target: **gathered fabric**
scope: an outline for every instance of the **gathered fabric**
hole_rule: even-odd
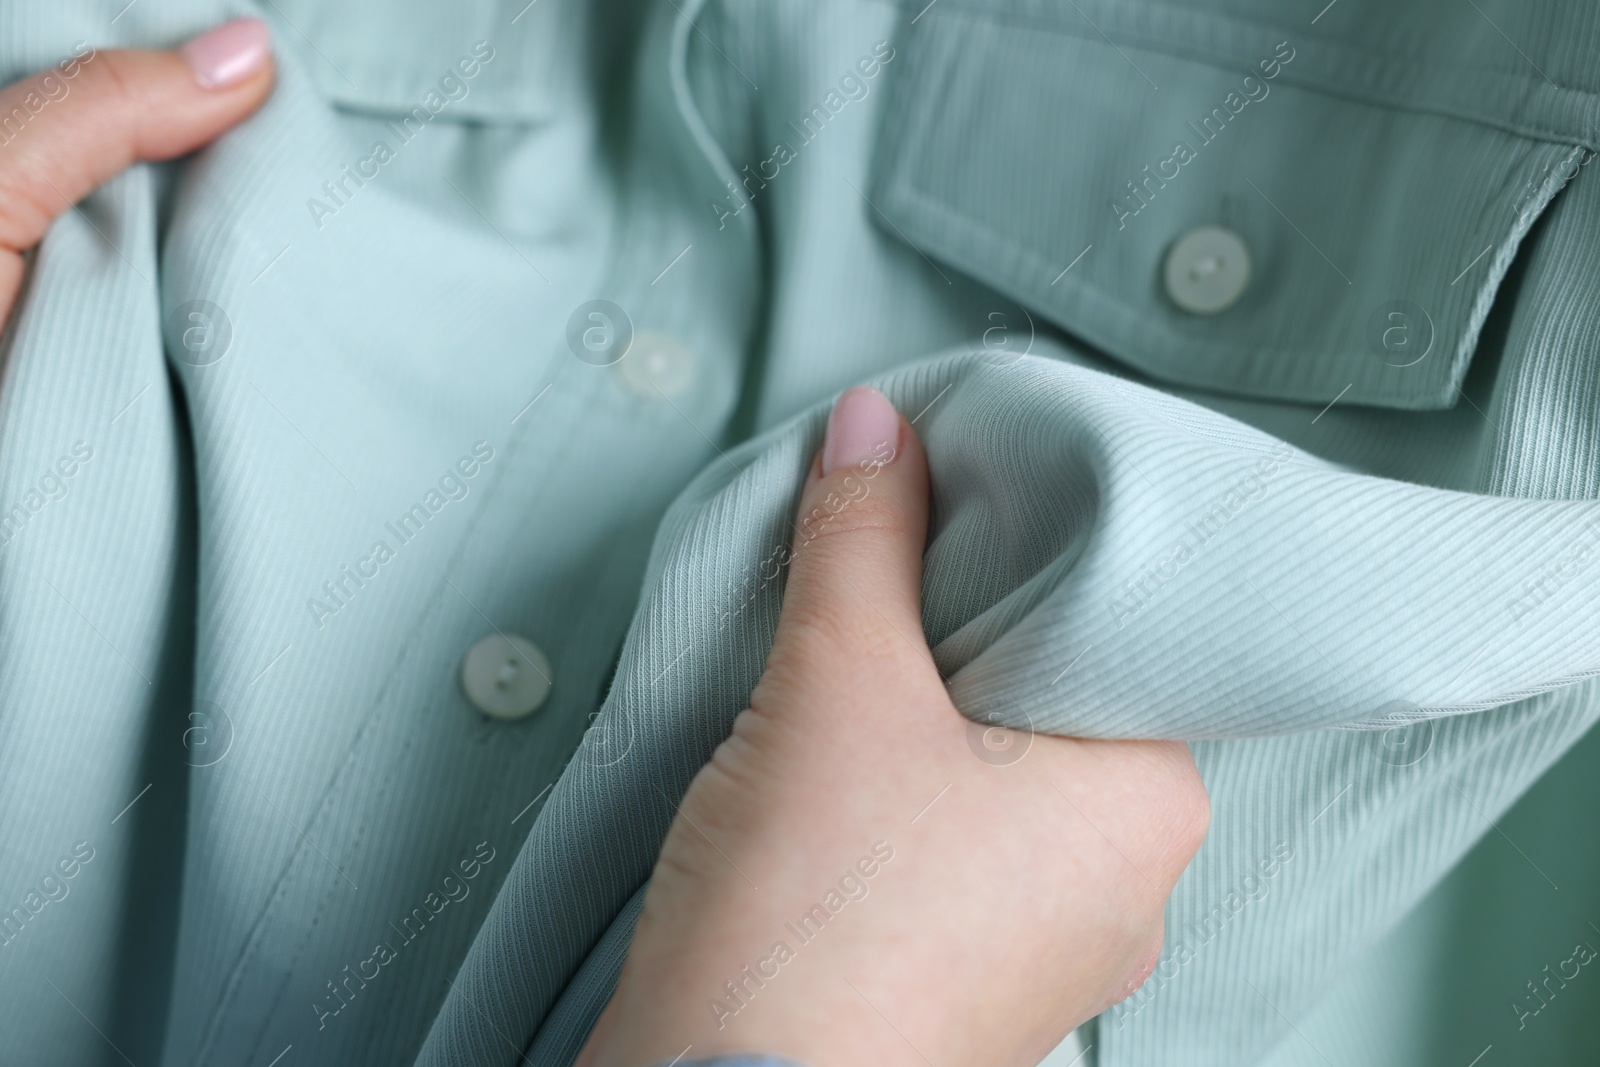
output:
[[[861,381],[881,387],[924,437],[934,474],[923,626],[981,759],[1001,775],[1032,733],[1190,739],[1213,803],[1211,834],[1170,900],[1164,956],[1140,993],[1099,1018],[1090,1055],[1101,1065],[1315,1063],[1328,1053],[1421,1064],[1516,1033],[1531,1061],[1584,1032],[1579,1021],[1464,984],[1469,974],[1504,967],[1514,991],[1540,967],[1470,931],[1523,931],[1539,962],[1568,960],[1585,932],[1589,845],[1564,835],[1568,873],[1528,836],[1494,829],[1594,722],[1600,505],[1600,195],[1595,10],[1559,2],[1488,12],[1519,54],[1469,4],[1351,0],[1301,17],[1268,0],[1213,6],[1122,1],[946,0],[927,6],[841,0],[498,0],[105,3],[9,10],[0,32],[5,80],[114,46],[169,47],[221,18],[253,11],[272,26],[279,80],[261,112],[188,161],[132,167],[59,219],[38,249],[4,342],[0,430],[0,1056],[35,1065],[92,1063],[114,1047],[135,1063],[570,1063],[610,992],[672,807],[750,696],[778,618],[799,489],[832,396]],[[515,721],[487,715],[462,683],[471,650],[496,635],[538,648],[550,672],[540,707]],[[1167,260],[1198,230],[1226,232],[1251,258],[1226,308],[1199,314]],[[1430,916],[1462,857],[1523,879],[1511,905],[1470,885],[1452,901],[1478,916],[1407,943],[1404,967],[1372,962],[1410,915]],[[1574,818],[1569,803],[1527,817],[1555,834]],[[1003,724],[1025,742],[996,753],[985,732]],[[1444,941],[1477,954],[1445,967]]]

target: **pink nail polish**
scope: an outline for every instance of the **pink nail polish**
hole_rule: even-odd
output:
[[[822,474],[826,476],[836,470],[865,462],[880,466],[892,461],[899,451],[900,419],[896,409],[882,394],[868,387],[854,387],[841,395],[829,416],[822,455]]]
[[[269,30],[261,20],[253,18],[237,18],[214,28],[194,38],[181,47],[180,54],[192,71],[198,84],[207,89],[221,89],[237,83],[265,66],[271,54]]]

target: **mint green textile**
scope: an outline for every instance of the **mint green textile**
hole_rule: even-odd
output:
[[[1600,879],[1576,786],[1523,795],[1594,723],[1600,652],[1600,348],[1599,11],[1579,3],[1281,2],[724,0],[375,3],[273,0],[280,83],[261,114],[185,164],[133,168],[62,218],[40,248],[6,344],[0,399],[0,548],[0,906],[16,917],[0,939],[0,1059],[32,1064],[564,1064],[605,999],[671,806],[749,696],[780,608],[789,516],[832,395],[869,380],[918,421],[935,471],[924,624],[959,706],[976,720],[1079,735],[1189,738],[1213,796],[1213,832],[1171,901],[1164,959],[1141,994],[1099,1020],[1092,1054],[1101,1065],[1465,1061],[1488,1043],[1510,1062],[1584,1063],[1581,977],[1534,1014],[1526,985],[1575,956]],[[8,80],[92,45],[168,45],[245,6],[208,0],[8,8],[0,27],[0,71]],[[552,662],[551,697],[532,718],[498,723],[475,712],[457,682],[465,650],[498,630],[532,639]],[[1239,301],[1215,316],[1180,312],[1163,285],[1163,257],[1182,234],[1213,224],[1242,237],[1253,266]],[[568,328],[598,298],[626,311],[634,345],[618,362],[575,356]],[[228,340],[194,347],[196,306]],[[428,518],[402,538],[389,527],[419,506]]]

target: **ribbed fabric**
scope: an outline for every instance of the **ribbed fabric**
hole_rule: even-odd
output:
[[[1595,801],[1593,784],[1600,776],[1600,739],[1592,733],[1513,810],[1496,818],[1496,828],[1377,955],[1342,978],[1337,997],[1300,1024],[1308,1040],[1289,1034],[1270,1062],[1275,1067],[1347,1060],[1438,1067],[1466,1063],[1493,1047],[1483,1062],[1581,1063],[1594,1036],[1593,1020],[1600,993],[1576,982],[1538,987],[1550,1006],[1545,1011],[1526,983],[1543,983],[1580,942],[1600,945],[1600,936],[1592,927],[1597,853],[1578,844],[1573,828]],[[1504,300],[1487,332],[1503,340],[1494,374],[1499,387],[1474,391],[1482,425],[1492,428],[1478,480],[1487,491],[1532,497],[1594,499],[1600,492],[1597,377],[1600,373],[1600,321],[1593,312],[1600,295],[1600,251],[1588,237],[1600,223],[1600,187],[1587,169],[1555,203],[1515,282],[1514,299]],[[1393,1036],[1383,1060],[1370,1050],[1372,1031]],[[1580,705],[1555,713],[1585,717]],[[1379,1027],[1372,1020],[1379,1013],[1393,1018]]]
[[[535,123],[508,107],[496,123],[452,102],[407,142],[389,126],[424,102],[399,90],[436,83],[479,39],[447,38],[390,7],[298,30],[268,5],[279,63],[275,93],[258,116],[182,167],[134,168],[51,228],[14,322],[5,365],[5,506],[20,502],[80,439],[94,453],[0,549],[0,628],[9,635],[0,744],[8,831],[0,846],[9,913],[82,841],[95,855],[0,951],[0,1061],[74,1065],[127,1056],[137,1064],[272,1061],[397,1063],[413,1057],[540,804],[591,718],[630,617],[654,527],[669,500],[717,451],[694,427],[718,425],[734,407],[747,289],[737,257],[688,256],[652,289],[649,284],[686,244],[682,209],[644,204],[630,235],[671,251],[618,281],[640,330],[673,337],[697,356],[690,380],[667,398],[573,356],[564,335],[574,308],[604,291],[617,217],[630,210],[596,146],[595,102],[564,82],[559,119]],[[213,3],[20,11],[0,22],[0,66],[8,80],[71,51],[74,40],[171,45],[233,10]],[[465,650],[497,629],[530,637],[552,660],[555,686],[538,716],[513,725],[489,722],[465,700],[457,679]],[[460,104],[516,99],[551,41],[493,3],[456,11],[495,51]],[[312,67],[366,46],[369,67],[401,65],[385,110],[349,110],[324,95]],[[222,358],[199,367],[184,358],[182,305],[200,299],[222,309],[233,336]],[[343,176],[382,138],[396,157],[362,186]],[[402,540],[388,526],[422,504],[426,527]],[[380,540],[394,555],[359,583],[352,577]],[[714,315],[682,296],[699,289],[730,305]],[[393,48],[372,27],[401,25]],[[627,25],[628,8],[596,9]]]
[[[1144,101],[1137,74],[1108,46],[1072,46],[1123,80],[1060,86],[1077,68],[1043,60],[1068,46],[985,25],[985,16],[1013,5],[956,4],[950,23],[907,9],[894,39],[905,61],[881,128],[843,112],[767,185],[752,185],[775,278],[759,407],[769,421],[813,395],[809,367],[892,367],[926,331],[1024,330],[1027,310],[1101,346],[1052,354],[1100,370],[1143,369],[1222,389],[1315,402],[1297,406],[1190,393],[1341,463],[1329,468],[1231,424],[1153,394],[1011,360],[1019,345],[879,379],[923,430],[936,466],[936,533],[929,546],[925,622],[964,711],[1066,732],[1202,737],[1293,730],[1290,736],[1197,744],[1216,810],[1213,835],[1171,902],[1167,955],[1140,997],[1100,1020],[1100,1063],[1242,1063],[1265,1055],[1344,963],[1390,928],[1594,717],[1588,685],[1510,705],[1524,653],[1499,650],[1527,638],[1546,650],[1590,627],[1576,584],[1524,611],[1518,599],[1586,535],[1589,509],[1567,505],[1574,527],[1534,533],[1492,499],[1445,491],[1505,491],[1473,462],[1496,449],[1504,430],[1478,410],[1515,387],[1496,372],[1507,335],[1486,313],[1518,298],[1509,265],[1547,198],[1589,176],[1576,163],[1590,137],[1565,109],[1589,90],[1541,99],[1534,72],[1506,69],[1499,95],[1428,68],[1405,85],[1367,75],[1371,102],[1412,109],[1385,119],[1348,103],[1342,85],[1360,65],[1306,45],[1309,73],[1260,106],[1267,126],[1248,147],[1300,184],[1296,215],[1325,227],[1309,241],[1248,186],[1238,155],[1192,173],[1135,221],[1151,231],[1142,258],[1121,243],[1110,211],[1105,243],[1126,277],[1087,257],[1072,268],[1133,308],[1132,314],[1046,292],[1095,234],[1055,242],[1048,275],[1007,250],[1053,238],[1051,206],[1103,195],[1070,165],[1138,174],[1142,141],[1076,125],[1091,106],[1124,118]],[[793,492],[822,419],[819,405],[798,445],[788,435],[717,465],[665,523],[640,616],[605,714],[654,740],[623,783],[580,767],[556,793],[517,873],[459,979],[513,999],[508,1028],[539,1012],[563,967],[558,954],[530,956],[521,977],[502,963],[535,915],[568,912],[577,902],[559,887],[563,838],[596,842],[671,816],[667,803],[705,754],[684,754],[685,738],[706,735],[707,706],[726,693],[731,718],[760,665],[736,624],[708,633],[709,647],[668,636],[682,615],[771,626],[778,583],[740,582],[720,602],[694,599],[707,571],[757,575],[792,495],[766,506],[777,451]],[[735,165],[764,158],[838,71],[895,24],[847,10],[768,6],[707,17],[723,59],[690,47],[689,65],[709,87],[696,97]],[[1267,264],[1251,320],[1174,321],[1153,286],[1163,246],[1186,227],[1221,218],[1295,265]],[[1409,294],[1424,270],[1448,311],[1429,301],[1442,351],[1469,354],[1402,376],[1368,346],[1364,328],[1380,301]],[[1349,296],[1313,246],[1338,241],[1362,254],[1416,237],[1422,213],[1467,197],[1478,206],[1436,215],[1434,235],[1352,277]],[[1175,568],[1173,551],[1187,525],[1243,486],[1238,525]],[[1349,153],[1337,137],[1283,146],[1283,131],[1407,124],[1369,155]],[[1196,353],[1244,351],[1265,316],[1299,347],[1262,350],[1234,371],[1210,370]],[[1172,7],[1138,6],[1185,58],[1197,48],[1172,38],[1198,19],[1220,40],[1231,24]],[[434,1030],[431,1063],[469,1056],[479,1026],[461,1010]],[[1373,52],[1361,32],[1268,25],[1232,43],[1230,58],[1247,64],[1249,40],[1345,38]],[[897,201],[893,175],[950,192],[940,214]],[[1453,28],[1450,49],[1490,50],[1476,25],[1432,9],[1429,25]],[[719,109],[744,96],[732,67],[762,87],[755,128]],[[1191,68],[1159,50],[1137,50],[1135,63],[1160,81]],[[1588,448],[1585,436],[1547,425],[1536,431],[1553,451]],[[1365,181],[1361,214],[1316,193]],[[638,851],[641,877],[651,851],[625,836],[595,864]],[[1501,566],[1521,570],[1496,592],[1477,584]],[[1593,672],[1593,651],[1575,651],[1570,682]],[[727,559],[734,530],[752,530],[742,559]],[[1527,168],[1513,179],[1491,173],[1489,156]],[[1156,117],[1133,124],[1154,143],[1166,134]],[[1163,352],[1150,331],[1190,331]],[[1425,395],[1448,411],[1404,412]],[[781,48],[804,28],[812,50]],[[1340,27],[1377,17],[1356,5]],[[1586,15],[1550,8],[1578,31]],[[893,153],[915,144],[915,166]],[[1001,291],[972,289],[963,272]]]
[[[526,1052],[534,1063],[570,1063],[576,1060],[595,1022],[595,1003],[604,1004],[615,988],[624,963],[634,927],[642,910],[646,887],[641,887],[627,902],[615,920],[611,923],[600,942],[593,948],[540,1029],[537,1037]]]
[[[279,56],[279,83],[263,112],[184,165],[134,168],[51,228],[8,336],[0,401],[0,505],[26,517],[0,549],[0,907],[28,915],[0,948],[0,1059],[31,1064],[568,1063],[609,991],[672,804],[721,738],[759,674],[782,600],[772,563],[832,394],[871,379],[918,421],[936,476],[923,621],[962,710],[1052,732],[1192,738],[1216,811],[1211,835],[1169,906],[1167,953],[1143,993],[1100,1019],[1092,1055],[1107,1065],[1258,1063],[1444,874],[1594,719],[1599,569],[1578,553],[1596,531],[1596,183],[1584,149],[1594,145],[1596,14],[1587,6],[1341,2],[1318,15],[1259,0],[1206,4],[944,0],[930,7],[819,0],[654,4],[462,0],[447,19],[426,3],[263,4]],[[21,7],[0,23],[0,73],[15,78],[89,42],[167,45],[243,7],[214,1]],[[1245,235],[1256,261],[1251,289],[1228,313],[1184,318],[1159,289],[1164,250],[1187,229],[1217,222]],[[555,685],[538,715],[511,725],[475,713],[456,681],[464,651],[496,629],[529,637],[550,656]],[[1273,85],[1123,226],[1109,204],[1283,40],[1298,50]],[[597,297],[625,308],[639,347],[610,367],[574,357],[568,320]],[[1437,348],[1407,372],[1367,344],[1373,312],[1402,299],[1429,312]],[[480,41],[495,57],[413,137],[393,128]],[[191,301],[220,307],[233,335],[222,359],[196,366],[182,344]],[[420,535],[397,539],[386,524],[446,491]],[[381,139],[396,151],[374,179],[344,177]],[[464,456],[492,454],[458,492],[440,481]],[[395,552],[373,578],[347,578],[381,539]]]

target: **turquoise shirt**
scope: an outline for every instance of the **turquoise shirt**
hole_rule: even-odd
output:
[[[1594,674],[1600,667],[1599,184],[1589,163],[1600,143],[1599,13],[1580,3],[935,0],[713,0],[412,4],[273,0],[279,83],[261,113],[188,162],[132,168],[51,227],[6,337],[0,426],[0,1049],[27,1064],[569,1063],[608,992],[673,802],[724,734],[759,674],[779,608],[792,511],[831,396],[869,380],[918,421],[936,480],[924,591],[926,631],[984,758],[983,726],[1192,741],[1214,805],[1212,833],[1171,900],[1157,973],[1089,1035],[1099,1064],[1410,1063],[1584,1062],[1600,985],[1588,977],[1600,853],[1580,830],[1595,799]],[[0,66],[6,79],[111,45],[167,46],[245,6],[214,0],[21,8],[0,24]],[[522,647],[534,675],[479,670],[469,652]]]

